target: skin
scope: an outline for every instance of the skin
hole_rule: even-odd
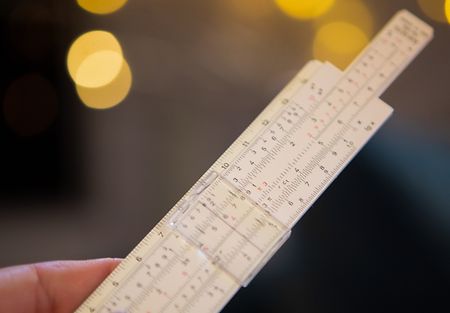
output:
[[[25,265],[16,266],[0,269],[0,311],[12,313],[45,313],[49,312],[60,313],[73,312],[87,297],[108,275],[118,265],[120,259],[102,259],[83,261],[56,261]]]

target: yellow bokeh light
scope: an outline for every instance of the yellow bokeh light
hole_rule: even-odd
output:
[[[359,0],[346,0],[344,1],[337,1],[330,11],[326,14],[315,21],[317,27],[333,22],[338,21],[344,21],[352,24],[356,26],[364,32],[368,37],[372,36],[374,29],[374,19],[371,11],[363,1]]]
[[[316,59],[329,61],[343,70],[365,46],[368,42],[368,37],[361,29],[354,25],[343,21],[338,21],[327,24],[321,27],[316,34],[313,45],[313,54]]]
[[[443,0],[417,0],[419,6],[424,13],[430,18],[438,22],[442,22],[445,23],[447,22],[446,13],[446,8],[448,0],[447,1]]]
[[[280,9],[286,14],[291,17],[298,19],[307,20],[316,18],[326,13],[334,4],[335,0],[275,0],[275,2]]]
[[[125,99],[129,92],[132,84],[132,74],[129,66],[125,59],[123,61],[123,65],[121,71],[117,76],[110,84],[97,88],[88,88],[78,85],[75,87],[80,98],[86,106],[96,109],[107,109],[116,106]]]
[[[77,0],[78,4],[84,9],[89,12],[96,14],[109,14],[114,12],[118,10],[124,6],[127,1],[128,0]]]
[[[68,53],[67,60],[67,65],[69,73],[76,84],[84,87],[93,88],[100,87],[109,84],[119,73],[123,65],[123,59],[121,46],[115,37],[111,33],[103,31],[92,31],[82,35],[74,41]]]
[[[446,0],[445,7],[445,13],[446,15],[447,21],[450,25],[450,0]]]
[[[90,88],[100,87],[108,84],[118,75],[123,64],[123,58],[121,54],[113,51],[100,51],[92,54],[85,59],[80,65],[76,73],[75,82],[79,85],[86,87],[92,87]]]

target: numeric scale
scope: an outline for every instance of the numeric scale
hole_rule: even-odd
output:
[[[288,238],[294,225],[392,113],[392,108],[379,99],[380,95],[434,36],[432,28],[404,9],[396,14],[344,72],[327,62],[310,61],[150,232],[76,311],[80,313],[165,312],[200,312],[211,313],[220,311],[240,288],[247,285],[271,257]]]

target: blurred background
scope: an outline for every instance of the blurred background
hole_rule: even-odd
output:
[[[80,259],[113,256],[124,257],[161,218],[309,59],[329,60],[343,69],[399,9],[407,8],[434,27],[436,36],[431,43],[383,95],[382,99],[394,107],[395,114],[294,228],[292,237],[248,287],[241,290],[224,312],[425,312],[450,311],[450,145],[450,1],[438,0],[141,0],[2,0],[0,4],[1,62],[0,85],[0,266],[59,259]]]

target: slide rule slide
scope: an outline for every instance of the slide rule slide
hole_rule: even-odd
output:
[[[78,309],[78,313],[165,312],[219,312],[242,286],[246,286],[289,236],[292,228],[307,210],[392,113],[392,109],[378,97],[433,37],[433,31],[429,26],[407,11],[399,11],[344,72],[330,64],[312,61],[307,64],[199,180]]]

